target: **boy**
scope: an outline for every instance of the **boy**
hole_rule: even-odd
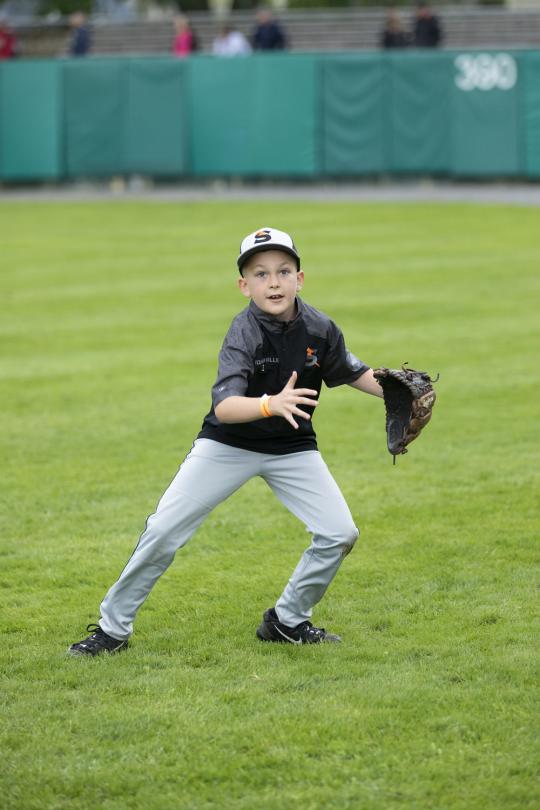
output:
[[[260,475],[283,503],[312,532],[312,540],[274,607],[267,610],[255,634],[261,640],[296,644],[338,642],[341,638],[311,624],[312,607],[321,599],[347,553],[351,550],[359,534],[346,503],[317,449],[316,438],[311,421],[323,381],[330,387],[346,384],[379,397],[383,393],[370,368],[347,351],[341,331],[327,316],[306,304],[297,295],[305,281],[297,250],[290,235],[272,228],[264,228],[243,239],[238,260],[240,292],[251,302],[232,322],[220,352],[217,379],[212,390],[212,407],[192,448],[159,503],[124,570],[102,601],[100,625],[88,625],[89,637],[69,647],[72,655],[94,655],[126,649],[136,613],[155,583],[213,508],[253,477]]]

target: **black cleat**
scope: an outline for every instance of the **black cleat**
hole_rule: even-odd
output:
[[[70,646],[68,650],[69,655],[80,656],[86,655],[91,656],[96,656],[105,653],[111,654],[122,651],[128,647],[128,640],[121,641],[112,637],[104,632],[98,624],[91,624],[87,626],[87,631],[91,633],[87,638]]]
[[[274,608],[271,608],[264,613],[263,621],[256,631],[256,635],[260,640],[280,643],[303,644],[314,644],[324,642],[340,642],[341,638],[337,635],[326,632],[324,628],[319,628],[315,627],[308,621],[303,622],[292,628],[280,623]]]

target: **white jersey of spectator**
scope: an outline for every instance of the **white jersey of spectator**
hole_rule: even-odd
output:
[[[240,31],[225,31],[213,41],[213,54],[219,56],[225,56],[229,57],[250,54],[252,49],[246,37]]]

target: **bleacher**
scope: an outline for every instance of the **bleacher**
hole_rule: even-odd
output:
[[[291,51],[333,51],[377,48],[386,12],[380,8],[346,8],[336,9],[289,10],[278,15],[288,34]],[[449,49],[540,47],[540,9],[509,9],[453,6],[437,11],[444,30],[444,47]],[[93,21],[93,54],[160,54],[169,53],[174,33],[171,19],[118,23],[97,20]],[[60,54],[67,35],[65,28],[59,27],[27,25],[18,29],[23,56],[54,56]],[[198,12],[189,15],[203,51],[209,51],[221,24],[209,12]],[[234,27],[249,36],[254,27],[254,13],[250,11],[234,11],[230,18]],[[410,27],[412,11],[405,9],[402,15],[405,26]]]

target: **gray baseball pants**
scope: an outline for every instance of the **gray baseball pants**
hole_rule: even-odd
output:
[[[131,636],[135,615],[155,583],[173,561],[176,551],[185,544],[212,510],[254,476],[261,476],[284,505],[303,522],[312,536],[311,544],[303,554],[275,607],[280,623],[293,627],[311,617],[312,608],[323,596],[344,558],[356,541],[358,533],[345,499],[318,451],[307,451],[284,455],[271,455],[239,449],[208,439],[198,439],[159,502],[155,513],[148,518],[145,530],[125,568],[102,602],[100,624],[103,630],[116,639],[123,640]]]

